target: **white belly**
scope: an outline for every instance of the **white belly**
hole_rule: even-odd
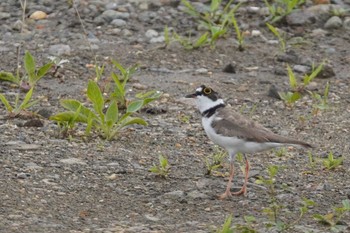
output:
[[[217,134],[211,126],[211,123],[214,117],[213,115],[212,117],[208,118],[202,118],[202,123],[206,133],[209,138],[216,144],[224,148],[229,152],[230,156],[232,156],[238,152],[243,153],[252,153],[266,150],[277,147],[283,146],[283,144],[270,142],[260,143],[248,141],[246,141],[237,137],[225,137],[227,136]]]

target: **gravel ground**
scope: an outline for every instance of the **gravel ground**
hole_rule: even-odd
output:
[[[56,124],[48,119],[40,119],[41,127],[26,127],[32,119],[22,117],[9,118],[2,104],[0,110],[0,232],[213,232],[221,226],[228,215],[233,214],[232,226],[245,225],[244,216],[254,216],[256,220],[250,226],[258,232],[279,232],[266,226],[273,221],[263,212],[276,200],[280,203],[278,217],[282,222],[291,223],[297,219],[303,198],[311,199],[316,203],[302,219],[283,232],[330,232],[330,227],[314,220],[313,214],[326,214],[341,206],[342,201],[350,198],[349,138],[350,128],[350,79],[349,72],[350,52],[350,17],[345,14],[337,15],[333,9],[349,9],[350,2],[345,0],[332,1],[333,5],[313,5],[310,0],[303,8],[292,13],[279,27],[287,34],[289,53],[280,53],[278,42],[265,26],[266,10],[262,1],[247,1],[237,12],[238,23],[247,33],[257,29],[258,34],[245,37],[245,51],[238,51],[234,33],[218,42],[215,49],[203,48],[188,51],[175,42],[165,48],[163,31],[166,25],[183,36],[190,31],[195,35],[199,35],[196,21],[185,13],[179,1],[164,0],[148,1],[133,0],[121,1],[77,1],[76,6],[87,33],[85,34],[75,9],[65,1],[36,0],[28,2],[24,27],[21,33],[22,10],[18,1],[0,1],[0,71],[15,72],[19,53],[20,60],[26,50],[30,51],[40,65],[47,62],[50,55],[70,60],[56,75],[48,75],[39,82],[34,95],[44,99],[30,109],[49,116],[62,110],[58,100],[70,98],[86,101],[84,95],[88,80],[94,78],[95,72],[91,64],[106,64],[106,78],[111,69],[110,57],[127,66],[138,63],[141,67],[128,84],[128,97],[145,90],[163,91],[163,96],[148,108],[152,110],[138,113],[150,123],[147,127],[135,126],[126,129],[114,141],[106,141],[96,136],[84,139],[81,125],[70,139],[62,137]],[[280,157],[273,151],[248,155],[252,169],[249,181],[247,197],[234,197],[220,202],[216,197],[224,191],[228,176],[228,162],[213,175],[206,175],[205,158],[214,153],[214,146],[204,134],[199,115],[192,102],[183,97],[202,84],[211,85],[231,106],[278,133],[307,141],[316,147],[308,151],[289,148]],[[289,89],[286,62],[300,76],[314,63],[327,62],[326,71],[309,85],[309,89],[322,94],[326,83],[330,82],[329,109],[314,116],[312,97],[307,94],[291,108],[278,99],[271,97],[271,85],[283,92]],[[271,165],[277,165],[280,169],[275,179],[275,195],[255,183],[259,176],[268,178],[267,169]],[[164,180],[148,171],[157,162],[160,154],[168,158],[170,166],[169,176]],[[344,159],[342,165],[333,170],[325,169],[322,162],[330,152]],[[337,226],[338,232],[350,232],[350,215],[348,211]],[[17,90],[9,83],[0,81],[0,92],[12,98]],[[35,21],[29,17],[37,10],[47,12],[48,18]],[[243,175],[238,173],[233,188],[240,188]],[[194,2],[198,9],[206,9],[208,1]],[[234,69],[229,72],[222,71],[229,65]],[[316,162],[309,162],[309,151]]]

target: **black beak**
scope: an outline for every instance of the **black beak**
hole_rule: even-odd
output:
[[[197,94],[195,93],[191,94],[189,94],[184,97],[188,98],[196,98],[197,96]]]

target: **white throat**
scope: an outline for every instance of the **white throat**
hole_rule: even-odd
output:
[[[207,110],[212,108],[216,106],[224,103],[223,99],[218,99],[215,101],[214,101],[209,98],[205,96],[198,96],[197,99],[197,106],[201,114]]]

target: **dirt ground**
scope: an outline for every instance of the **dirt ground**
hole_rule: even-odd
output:
[[[292,226],[283,232],[330,232],[330,227],[315,220],[313,214],[328,214],[341,205],[343,200],[350,199],[349,137],[350,129],[350,77],[349,73],[350,51],[350,31],[343,28],[328,30],[324,36],[312,36],[313,31],[323,26],[316,24],[294,27],[284,24],[278,26],[286,31],[288,40],[296,36],[303,37],[306,43],[289,46],[290,54],[281,54],[278,44],[268,43],[260,37],[246,37],[244,51],[238,51],[234,34],[218,41],[215,50],[207,47],[187,51],[176,42],[164,48],[164,43],[149,43],[145,38],[145,33],[149,28],[162,32],[165,25],[170,25],[181,34],[195,25],[196,21],[165,0],[144,10],[137,7],[137,1],[130,1],[135,16],[131,16],[126,27],[131,31],[132,35],[114,34],[110,24],[97,25],[92,15],[103,12],[98,2],[96,12],[88,11],[90,4],[83,1],[78,7],[92,46],[91,50],[75,12],[68,4],[59,1],[51,6],[45,5],[43,0],[29,3],[28,15],[41,6],[54,15],[42,21],[28,20],[23,33],[10,27],[22,17],[18,3],[1,3],[2,11],[11,13],[10,17],[1,20],[0,55],[1,71],[15,71],[17,63],[17,49],[21,44],[20,59],[28,49],[40,65],[47,61],[50,45],[67,44],[72,51],[59,57],[70,60],[55,76],[48,75],[38,82],[34,98],[44,98],[30,110],[55,114],[63,110],[59,103],[61,99],[74,98],[86,102],[85,92],[88,80],[94,78],[94,70],[86,65],[95,63],[95,55],[99,64],[106,64],[105,80],[111,70],[110,57],[126,66],[141,65],[128,85],[128,96],[147,90],[159,90],[165,94],[150,106],[153,111],[142,111],[137,114],[147,120],[148,126],[132,126],[123,131],[115,140],[105,141],[94,134],[88,138],[82,137],[82,126],[69,138],[63,138],[56,123],[41,116],[43,127],[23,127],[31,119],[9,118],[2,103],[0,110],[0,232],[210,232],[215,232],[224,222],[226,217],[232,214],[232,226],[245,225],[245,216],[254,216],[256,220],[250,226],[258,232],[279,232],[269,226],[273,222],[263,210],[269,207],[276,199],[279,204],[278,219]],[[214,175],[207,175],[204,159],[214,153],[214,146],[206,136],[201,125],[200,116],[192,101],[183,97],[202,84],[208,85],[220,93],[227,103],[275,132],[309,142],[316,147],[308,151],[288,148],[280,158],[274,150],[248,155],[251,166],[247,197],[239,196],[220,201],[217,197],[225,190],[229,168],[226,160]],[[293,57],[290,66],[326,62],[335,75],[314,79],[309,89],[322,94],[327,82],[330,82],[329,104],[330,108],[314,116],[312,112],[314,103],[310,95],[306,95],[291,108],[282,101],[269,95],[270,87],[274,86],[280,91],[289,91],[289,81],[286,70],[287,56]],[[248,30],[257,29],[268,39],[275,39],[264,25],[258,24],[265,18],[242,11],[238,16],[239,22],[249,25]],[[280,166],[275,179],[275,195],[270,194],[266,188],[255,183],[259,176],[268,178],[267,167],[273,165]],[[170,164],[169,175],[165,180],[148,171],[157,162],[159,154],[165,156]],[[322,162],[331,151],[336,158],[343,157],[342,165],[333,170],[326,169]],[[291,224],[298,218],[305,197],[317,203],[297,223]],[[0,93],[13,97],[17,90],[13,84],[0,81]],[[348,211],[339,223],[338,232],[350,232],[350,215]],[[161,16],[150,22],[145,22],[136,17],[147,11]],[[240,188],[243,176],[240,170],[234,180],[234,188]],[[222,72],[229,63],[235,67],[235,73]],[[248,1],[248,5],[264,6],[260,1]],[[173,11],[177,12],[172,18],[163,17]],[[310,163],[309,152],[315,161]]]

